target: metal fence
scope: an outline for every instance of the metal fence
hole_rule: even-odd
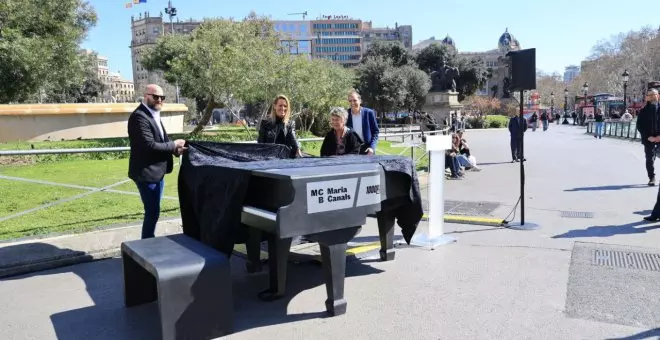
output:
[[[621,121],[605,121],[603,131],[603,136],[630,139],[641,139],[640,135],[636,128],[636,121],[623,122]],[[587,121],[587,133],[595,133],[595,121]]]
[[[403,148],[397,155],[404,155],[409,152],[412,159],[415,163],[419,162],[426,155],[423,137],[427,135],[441,134],[445,135],[449,133],[449,128],[440,130],[430,131],[424,131],[418,126],[405,126],[393,128],[386,128],[386,132],[393,129],[403,131],[401,132],[379,134],[379,139],[390,141],[395,140],[400,142],[399,146]],[[56,149],[4,150],[0,150],[0,156],[20,156],[41,155],[64,154],[95,153],[118,152],[126,152],[130,151],[130,147],[99,147],[95,148]],[[312,138],[302,138],[297,141],[302,143],[309,142],[318,142],[323,141],[323,137],[316,137]],[[256,143],[256,141],[243,141],[237,143]],[[377,153],[391,155],[378,149],[377,149]],[[416,155],[415,149],[418,149],[423,152]],[[418,131],[413,129],[418,127]]]

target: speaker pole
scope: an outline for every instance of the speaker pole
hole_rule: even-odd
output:
[[[521,210],[520,219],[521,217],[520,223],[523,227],[525,223],[525,203],[524,194],[525,176],[524,163],[526,159],[524,151],[524,128],[527,126],[521,126],[520,133],[520,151],[522,158],[520,161],[520,204]],[[526,124],[526,121],[524,117],[524,90],[520,90],[520,98],[521,98],[519,107],[520,121],[521,124]]]
[[[524,132],[527,126],[527,122],[524,116],[524,90],[520,89],[519,117],[519,122],[520,126],[519,131],[519,150],[521,156],[520,159],[520,210],[521,208],[520,217],[520,223],[510,223],[507,227],[511,229],[520,230],[534,230],[539,228],[539,225],[534,223],[525,223],[525,173],[524,164],[526,160],[524,149]]]

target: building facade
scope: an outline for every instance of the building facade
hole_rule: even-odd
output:
[[[273,24],[274,30],[280,34],[280,43],[289,54],[296,55],[304,55],[311,59],[312,57],[312,42],[314,38],[311,28],[310,21],[302,20],[295,21],[274,21]]]
[[[296,55],[305,55],[311,58],[319,58],[328,59],[348,67],[357,65],[361,60],[364,52],[372,42],[377,40],[394,41],[400,41],[408,48],[412,48],[412,26],[395,24],[395,28],[374,28],[371,21],[367,22],[342,15],[324,15],[314,20],[279,20],[273,21],[273,27],[275,31],[280,33],[280,43],[288,53]],[[155,45],[158,38],[166,34],[188,34],[201,24],[201,21],[178,21],[168,22],[161,12],[159,16],[151,16],[149,12],[145,12],[131,18],[131,31],[132,37],[130,45],[132,59],[133,79],[135,86],[139,91],[151,83],[161,84],[166,95],[170,98],[176,98],[176,84],[169,84],[163,79],[162,72],[156,72],[148,71],[141,66],[140,59],[146,49]]]
[[[328,59],[348,67],[353,66],[359,63],[362,57],[362,21],[358,19],[354,19],[343,15],[324,15],[315,20],[311,20],[310,23],[313,37],[312,44],[312,54],[313,58],[319,58]]]
[[[565,68],[563,79],[564,83],[569,83],[579,75],[580,71],[580,67],[575,65],[571,65],[566,67]]]
[[[120,72],[111,72],[109,69],[107,57],[98,55],[96,52],[89,50],[84,50],[80,52],[94,59],[93,60],[92,68],[99,80],[104,84],[105,89],[97,99],[97,102],[103,102],[110,103],[114,102],[118,103],[127,102],[135,102],[136,100],[133,81],[127,80],[122,78]]]
[[[174,102],[177,97],[176,84],[170,84],[164,80],[162,72],[158,72],[148,71],[141,66],[140,59],[145,50],[155,45],[158,38],[166,34],[188,34],[194,30],[201,22],[192,20],[184,21],[175,20],[177,21],[168,22],[163,17],[162,11],[159,16],[150,16],[150,12],[145,12],[144,17],[141,12],[137,18],[131,16],[131,30],[132,38],[130,46],[131,51],[133,74],[133,80],[136,88],[141,92],[149,84],[159,84],[163,88],[164,94]]]
[[[362,47],[363,51],[367,50],[373,41],[399,41],[408,49],[412,49],[412,25],[399,25],[395,23],[395,28],[385,27],[378,28],[373,26],[371,21],[367,21],[363,22],[362,31]]]

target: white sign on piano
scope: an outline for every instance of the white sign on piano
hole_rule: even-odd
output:
[[[380,181],[380,175],[375,175],[377,176],[362,177],[360,181],[360,186],[358,194],[357,202],[356,206],[362,206],[378,204],[381,202]]]
[[[358,184],[358,178],[350,178],[346,179],[314,182],[307,183],[307,213],[313,213],[352,208],[356,201],[355,197]],[[357,202],[357,206],[361,206],[380,203],[380,192],[379,188],[380,182],[380,176],[360,177],[360,189],[357,193],[358,197]]]

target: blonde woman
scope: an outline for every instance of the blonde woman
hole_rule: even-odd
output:
[[[291,147],[291,158],[302,157],[302,153],[295,132],[295,125],[294,121],[290,119],[290,101],[285,95],[278,95],[272,103],[270,115],[268,118],[261,121],[257,142],[262,143],[281,144]]]

